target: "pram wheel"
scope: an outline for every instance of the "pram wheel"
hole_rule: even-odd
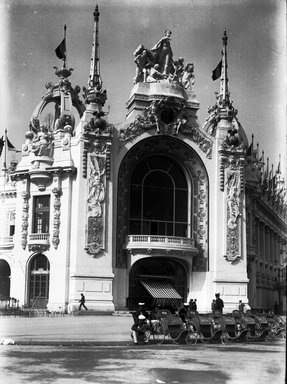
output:
[[[154,340],[156,344],[162,344],[165,338],[165,332],[163,324],[160,322],[159,322],[153,325],[153,327],[152,332]]]

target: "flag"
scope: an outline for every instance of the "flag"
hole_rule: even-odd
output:
[[[64,38],[57,48],[56,47],[55,52],[58,58],[61,59],[66,59],[66,42],[65,38]]]
[[[7,143],[7,147],[9,151],[14,151],[18,153],[18,152],[22,152],[21,151],[17,150],[16,149],[13,145],[8,138],[9,137],[6,137]]]
[[[1,156],[4,145],[4,142],[3,135],[0,139],[0,156]]]
[[[280,174],[281,172],[281,165],[279,160],[279,162],[276,170],[276,174]]]
[[[248,156],[251,156],[252,154],[253,147],[253,143],[252,141],[249,147],[246,152],[247,157]]]
[[[218,79],[221,75],[222,63],[222,59],[217,66],[212,72],[212,80],[214,81]]]

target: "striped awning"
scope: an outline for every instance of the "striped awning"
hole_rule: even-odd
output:
[[[182,298],[179,294],[173,287],[171,284],[166,281],[155,281],[151,280],[149,281],[140,281],[140,282],[153,298],[158,299],[177,299],[182,300]]]
[[[182,303],[183,299],[179,294],[168,281],[158,280],[146,280],[144,281],[139,281],[138,285],[135,288],[131,293],[127,300],[127,306],[130,308],[136,308],[139,302],[146,302],[146,308],[150,309],[155,306],[167,307],[165,306],[179,307]]]

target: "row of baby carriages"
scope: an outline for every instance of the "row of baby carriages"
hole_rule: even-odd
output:
[[[150,334],[156,344],[160,344],[169,340],[176,344],[196,344],[197,342],[208,343],[219,343],[226,344],[231,341],[235,342],[266,341],[278,338],[286,339],[286,324],[280,316],[276,316],[272,314],[260,314],[248,311],[244,314],[235,309],[232,313],[223,315],[216,311],[211,314],[200,314],[196,311],[188,311],[185,322],[176,314],[167,309],[162,309],[157,311],[157,319],[150,324]]]

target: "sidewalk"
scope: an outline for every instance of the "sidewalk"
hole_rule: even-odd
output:
[[[130,344],[131,340],[131,328],[133,321],[132,316],[97,315],[95,316],[80,316],[40,317],[30,318],[12,317],[0,318],[0,340],[10,338],[18,345],[69,345],[73,344],[81,345]]]

